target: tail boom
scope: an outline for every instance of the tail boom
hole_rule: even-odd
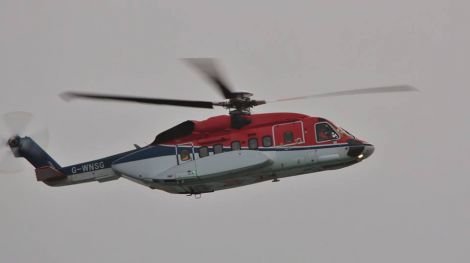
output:
[[[132,152],[133,151],[126,152],[96,160],[64,167],[62,167],[51,157],[36,143],[31,138],[15,136],[8,141],[8,143],[13,153],[17,157],[22,157],[26,159],[35,167],[36,179],[50,186],[63,186],[95,181],[104,182],[118,179],[120,176],[111,167],[112,162]]]

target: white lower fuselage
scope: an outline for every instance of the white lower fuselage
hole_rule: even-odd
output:
[[[359,145],[341,144],[334,144],[311,146],[263,147],[256,150],[243,149],[234,151],[226,149],[221,153],[200,158],[197,153],[199,149],[190,145],[178,146],[162,145],[147,147],[128,155],[113,162],[112,169],[115,173],[133,181],[147,186],[153,189],[158,189],[173,193],[198,194],[231,188],[291,176],[341,168],[354,164],[370,156],[375,148],[369,144]],[[183,161],[178,153],[182,148],[190,151],[190,158]],[[351,156],[354,147],[357,152]]]

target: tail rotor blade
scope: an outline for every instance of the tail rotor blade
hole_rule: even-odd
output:
[[[33,118],[31,113],[23,112],[17,111],[19,112],[14,112],[6,113],[3,117],[3,121],[5,125],[6,129],[7,128],[11,135],[17,135],[26,130],[28,126],[31,122]]]
[[[0,173],[12,173],[21,171],[24,167],[24,161],[15,157],[8,143],[9,139],[15,136],[26,136],[30,137],[43,147],[47,146],[49,139],[49,133],[43,122],[40,122],[34,119],[32,113],[22,112],[11,112],[3,115],[0,119],[0,144]]]
[[[0,172],[3,173],[12,173],[21,171],[23,169],[23,165],[21,160],[14,157],[14,156],[10,149],[6,147],[1,147],[3,148],[0,152]]]
[[[0,137],[0,151],[5,150],[3,149],[8,149],[4,146],[7,146],[8,142],[8,140],[6,138]]]

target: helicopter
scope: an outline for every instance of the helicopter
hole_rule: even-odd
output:
[[[210,58],[193,58],[184,60],[193,67],[219,91],[225,100],[213,102],[209,101],[155,98],[76,92],[66,92],[60,95],[64,100],[81,99],[88,99],[210,109],[221,107],[228,110],[228,115],[215,116],[201,121],[187,120],[158,134],[152,143],[143,147],[135,145],[134,149],[98,159],[62,167],[32,138],[17,131],[6,139],[2,146],[9,148],[11,156],[26,158],[35,168],[36,180],[50,186],[65,186],[91,182],[108,182],[122,177],[147,187],[175,194],[195,195],[244,186],[260,182],[269,181],[277,182],[282,178],[344,168],[362,162],[374,153],[374,146],[370,143],[360,139],[325,118],[296,113],[252,113],[252,108],[268,103],[334,96],[416,91],[414,87],[407,85],[384,86],[316,94],[270,101],[252,99],[253,93],[234,91],[222,75],[215,60]],[[3,119],[6,125],[16,122],[14,114]],[[19,124],[17,128],[28,124]]]

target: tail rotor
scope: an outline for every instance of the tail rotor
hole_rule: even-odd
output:
[[[18,111],[16,112],[9,112],[0,117],[0,173],[12,173],[21,171],[24,167],[24,161],[20,158],[15,158],[15,150],[19,145],[22,136],[26,136],[30,137],[43,147],[46,147],[49,141],[49,134],[46,126],[42,123],[34,119],[32,114],[27,112]]]

